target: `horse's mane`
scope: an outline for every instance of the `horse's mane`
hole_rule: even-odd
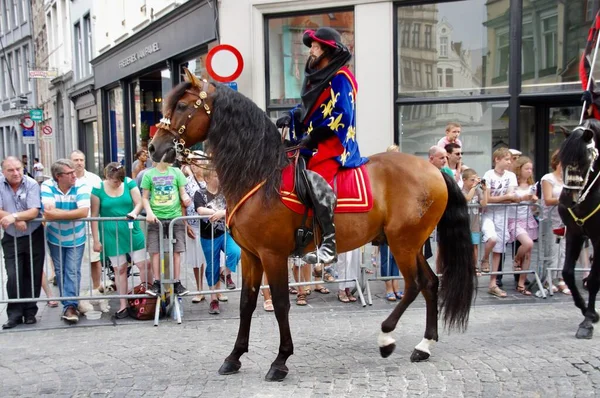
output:
[[[581,167],[586,166],[588,158],[586,144],[582,139],[583,131],[582,129],[576,129],[571,132],[561,146],[559,155],[562,165],[577,164]],[[581,126],[593,132],[595,142],[597,149],[600,144],[600,121],[593,119],[587,119]]]
[[[266,113],[247,97],[223,85],[217,84],[215,92],[211,95],[213,102],[210,126],[207,137],[208,150],[212,153],[213,162],[218,175],[221,187],[226,197],[236,203],[253,188],[266,179],[264,193],[267,205],[279,192],[281,181],[281,170],[289,163],[284,153],[281,136],[275,125],[269,118]]]

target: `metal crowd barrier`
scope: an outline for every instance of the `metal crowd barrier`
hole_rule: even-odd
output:
[[[57,301],[102,300],[110,298],[125,299],[149,297],[144,294],[128,294],[94,295],[92,279],[92,265],[89,260],[92,256],[93,248],[89,223],[98,221],[100,232],[106,222],[132,222],[125,217],[89,217],[71,221],[73,222],[85,222],[85,243],[76,247],[85,246],[79,270],[79,275],[83,274],[81,268],[86,262],[89,266],[88,286],[82,289],[81,284],[83,280],[83,276],[77,281],[80,293],[76,296],[64,296],[60,295],[49,297],[21,297],[19,282],[17,282],[17,298],[8,298],[8,294],[4,289],[0,289],[0,304],[16,303]],[[34,275],[33,251],[33,245],[45,245],[44,269],[47,274],[51,263],[54,268],[50,253],[47,228],[44,224],[49,221],[42,219],[35,219],[34,221],[41,222],[44,234],[43,242],[33,240],[31,234],[28,235],[30,275]],[[62,277],[61,286],[64,286],[65,280],[63,250],[63,242],[59,241],[57,246],[60,252],[60,265],[57,270]],[[107,274],[102,262],[107,263],[107,258],[101,256],[101,284],[107,289],[113,282],[108,283]],[[4,272],[0,272],[0,286],[5,287],[7,282],[4,277]],[[17,252],[17,238],[13,237],[13,244],[15,252],[15,261],[18,261]],[[128,289],[134,287],[134,274],[131,273],[131,286],[128,282]],[[16,281],[20,280],[19,266],[16,266]],[[5,269],[4,249],[2,245],[2,255],[1,260]],[[31,277],[31,290],[34,291],[35,281]],[[136,220],[145,224],[145,218],[141,217]],[[89,294],[85,295],[80,294],[87,290]],[[66,236],[75,240],[76,237],[74,233],[72,237]],[[104,247],[101,254],[105,254],[106,247]],[[2,236],[6,236],[3,230]],[[117,246],[119,245],[117,236]],[[162,226],[158,227],[162,230]]]
[[[534,276],[536,284],[540,292],[541,297],[547,298],[539,275],[541,274],[543,254],[542,229],[541,223],[538,223],[538,238],[534,245],[531,253],[529,269],[525,270],[517,271],[508,268],[506,252],[502,253],[502,271],[493,272],[492,252],[488,259],[489,262],[490,272],[481,272],[479,278],[494,275],[513,275],[530,274]],[[489,204],[485,207],[478,205],[469,205],[470,212],[474,209],[479,209],[479,224],[480,238],[482,233],[483,218],[483,214],[482,210],[490,209],[499,210],[490,212],[493,222],[504,222],[507,231],[508,217],[516,213],[517,208],[527,207],[526,219],[535,212],[540,220],[544,220],[543,208],[538,204],[524,203],[522,204]],[[375,273],[371,275],[367,275],[364,266],[361,271],[366,282],[367,296],[369,305],[372,305],[372,297],[371,293],[370,282],[375,281],[382,281],[403,280],[403,275],[393,276],[382,276],[383,272],[381,266],[377,266]],[[508,233],[499,238],[504,238],[503,246],[506,250],[506,245],[513,243],[510,254],[513,260],[516,253],[516,241],[510,241],[507,237]],[[484,242],[478,243],[477,267],[479,267],[484,251]],[[432,268],[435,273],[435,258],[437,254],[435,247],[435,239],[430,237],[433,254]],[[388,250],[387,257],[387,270],[386,275],[391,275],[391,265],[392,255],[390,250]],[[435,230],[431,237],[437,236]],[[438,277],[443,277],[443,275],[438,274]]]

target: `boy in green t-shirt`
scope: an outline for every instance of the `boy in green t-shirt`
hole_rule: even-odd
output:
[[[141,185],[143,189],[143,200],[148,226],[147,248],[152,257],[152,265],[155,278],[159,276],[159,241],[168,235],[168,226],[172,219],[184,215],[182,211],[192,203],[189,195],[185,192],[186,178],[180,169],[173,167],[168,163],[160,162],[154,168],[149,170],[144,174]],[[180,253],[185,251],[185,227],[183,222],[176,222],[173,227],[173,231],[175,242],[172,247],[173,253],[174,286],[174,290],[177,295],[182,296],[190,292],[180,283]],[[155,296],[160,294],[161,286],[159,280],[155,279],[152,286],[147,290],[148,294]],[[163,224],[163,237],[159,236],[159,230],[158,221]]]

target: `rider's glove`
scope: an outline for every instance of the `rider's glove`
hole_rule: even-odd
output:
[[[289,112],[286,112],[286,113],[277,119],[276,124],[277,128],[282,128],[289,127],[291,123],[291,116]]]

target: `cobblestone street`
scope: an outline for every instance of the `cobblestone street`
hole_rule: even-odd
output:
[[[291,323],[296,353],[287,361],[291,372],[282,383],[268,383],[262,380],[276,354],[279,339],[275,316],[257,309],[251,335],[250,352],[242,357],[242,368],[239,374],[225,377],[217,374],[217,370],[233,346],[238,324],[233,308],[219,317],[186,320],[179,326],[173,321],[163,321],[158,328],[149,323],[133,322],[114,326],[80,327],[46,330],[16,331],[0,334],[0,393],[2,397],[25,396],[118,396],[296,397],[344,396],[361,397],[450,396],[517,397],[594,397],[600,389],[600,335],[589,341],[575,340],[574,335],[581,317],[570,302],[541,302],[524,304],[480,305],[473,308],[468,333],[442,333],[429,361],[415,364],[409,361],[410,352],[422,337],[425,319],[424,308],[418,304],[407,311],[394,334],[397,340],[397,349],[390,358],[380,358],[376,342],[380,322],[388,315],[391,308],[333,307],[326,311],[299,311],[292,307]]]

